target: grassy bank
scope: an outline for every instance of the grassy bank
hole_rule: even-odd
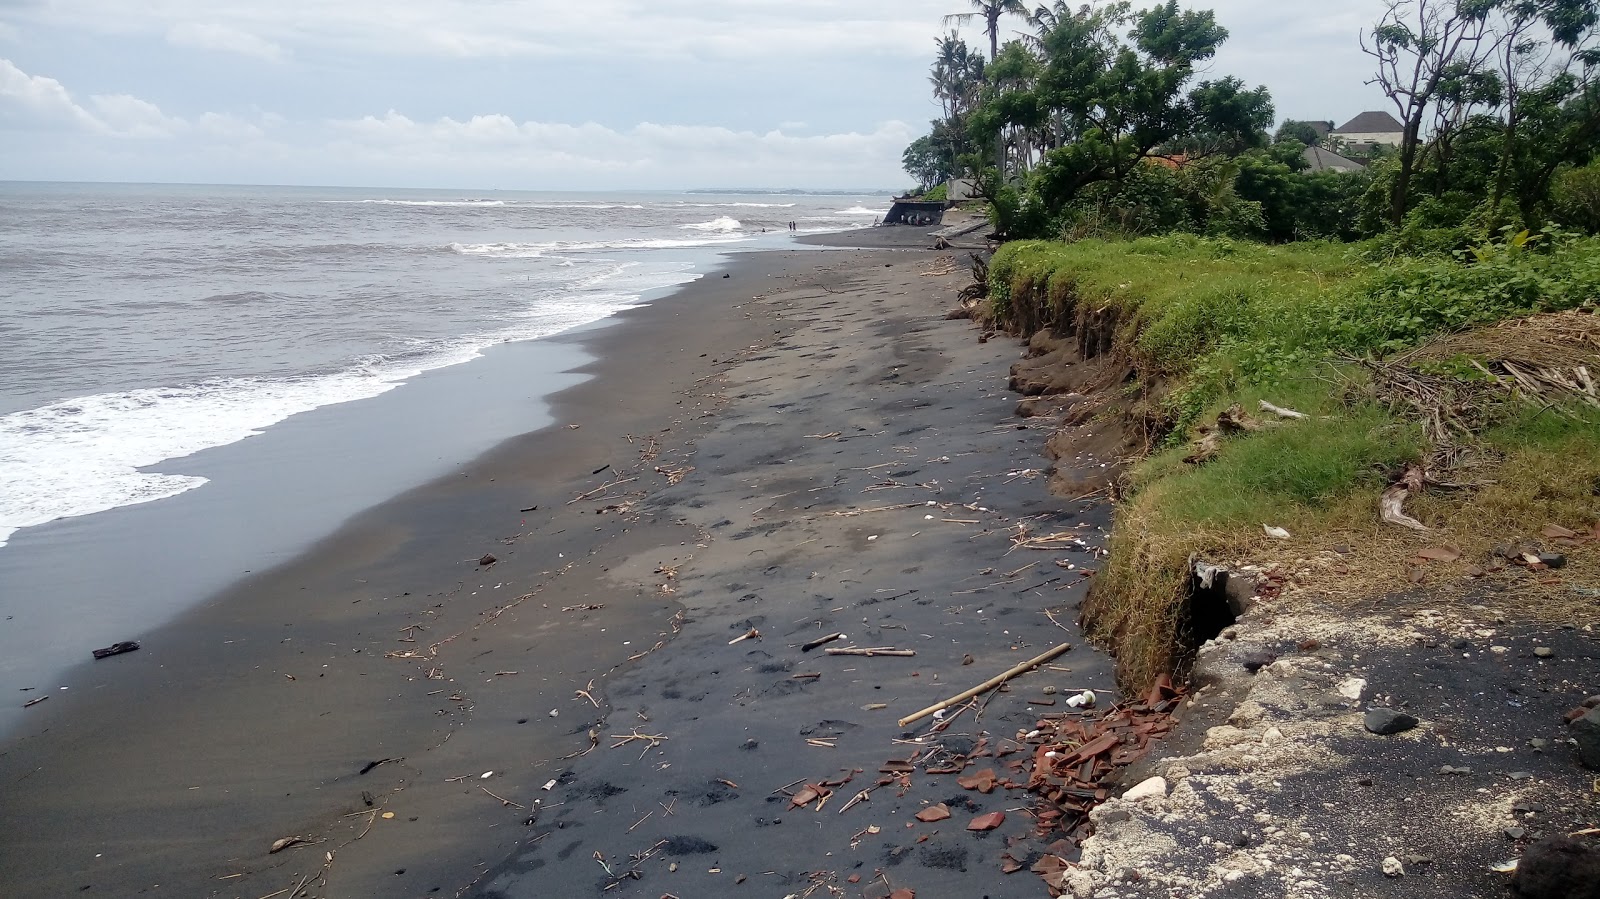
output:
[[[1117,648],[1125,686],[1138,688],[1181,663],[1186,588],[1190,557],[1278,564],[1294,578],[1325,592],[1368,596],[1423,584],[1467,584],[1472,566],[1491,567],[1494,545],[1539,537],[1550,523],[1585,532],[1593,526],[1600,480],[1600,411],[1585,403],[1580,367],[1600,377],[1600,330],[1589,311],[1600,294],[1600,243],[1588,239],[1482,247],[1469,257],[1371,261],[1361,247],[1308,243],[1277,247],[1178,236],[1126,242],[1018,243],[1001,248],[990,268],[991,313],[1002,327],[1025,336],[1047,326],[1063,335],[1091,327],[1115,329],[1098,341],[1127,363],[1133,375],[1106,414],[1145,430],[1155,451],[1130,471],[1109,558],[1085,614],[1093,635]],[[1431,528],[1425,535],[1377,522],[1376,499],[1406,464],[1424,464],[1437,479],[1470,483],[1474,488],[1421,497],[1411,510]],[[1311,416],[1290,422],[1248,421],[1252,430],[1228,436],[1204,464],[1190,464],[1191,442],[1235,404],[1253,412],[1262,400]],[[1460,570],[1420,570],[1409,562],[1419,550],[1438,544],[1461,549]],[[1574,383],[1572,391],[1540,381],[1513,389],[1514,373],[1543,367]],[[1287,529],[1291,540],[1268,539],[1262,525]],[[1570,585],[1531,584],[1554,598]],[[1554,601],[1544,607],[1566,615],[1570,608]]]

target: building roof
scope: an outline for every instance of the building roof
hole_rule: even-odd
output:
[[[1343,172],[1360,171],[1363,167],[1360,163],[1319,147],[1307,147],[1303,154],[1309,165],[1309,169],[1314,172],[1329,171]]]
[[[1334,130],[1333,134],[1363,134],[1396,133],[1404,132],[1405,126],[1390,113],[1379,111],[1368,111],[1362,113],[1341,127]]]
[[[1305,121],[1320,138],[1327,138],[1332,132],[1334,127],[1334,123],[1330,121],[1320,120]]]

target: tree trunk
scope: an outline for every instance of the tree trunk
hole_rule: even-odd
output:
[[[1424,109],[1419,107],[1407,121],[1401,152],[1401,168],[1397,178],[1392,197],[1391,222],[1396,229],[1401,226],[1408,208],[1410,183],[1414,172],[1419,143],[1421,120]]]
[[[1509,186],[1511,159],[1514,151],[1517,129],[1516,111],[1511,109],[1508,114],[1502,140],[1503,141],[1490,203],[1489,232],[1491,236],[1496,233],[1504,223],[1500,213],[1501,206]]]

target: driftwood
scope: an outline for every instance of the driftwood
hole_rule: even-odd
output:
[[[1274,414],[1282,418],[1292,420],[1307,420],[1311,416],[1286,408],[1277,406],[1265,400],[1259,402],[1259,406],[1262,411]]]
[[[1423,492],[1425,485],[1425,475],[1423,469],[1416,465],[1408,465],[1401,478],[1384,492],[1380,501],[1380,516],[1383,522],[1423,532],[1430,530],[1419,521],[1407,515],[1404,510],[1405,502],[1413,495]]]
[[[1192,451],[1184,460],[1185,464],[1200,465],[1210,461],[1220,453],[1222,446],[1222,440],[1220,432],[1212,431],[1194,444]]]
[[[1014,667],[999,675],[969,690],[899,720],[896,725],[903,728],[917,721],[959,704],[1000,686],[1013,679],[1053,660],[1071,650],[1073,645],[1064,643],[1037,657]]]
[[[803,652],[808,652],[827,644],[843,638],[844,634],[838,633],[834,633],[806,643],[801,647]]]
[[[863,648],[850,647],[838,649],[826,649],[826,654],[834,656],[851,656],[874,657],[880,656],[899,657],[912,657],[916,655],[916,650],[902,650],[891,647]]]

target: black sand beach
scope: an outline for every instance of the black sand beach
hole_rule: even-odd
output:
[[[836,872],[838,889],[912,885],[924,896],[1005,895],[998,869],[1005,837],[1031,827],[1018,811],[988,837],[963,831],[982,801],[935,827],[904,828],[921,802],[953,799],[953,780],[886,790],[838,815],[885,761],[908,751],[893,720],[1077,635],[1056,628],[1042,610],[1071,608],[1084,587],[1052,554],[1008,554],[1007,529],[1033,516],[1096,536],[1106,514],[1098,505],[1049,501],[1038,482],[1040,435],[1021,431],[1002,383],[1015,348],[977,342],[967,324],[942,320],[964,272],[936,252],[903,250],[761,253],[738,257],[728,270],[581,338],[598,359],[589,381],[556,397],[558,426],[511,441],[452,476],[368,511],[299,560],[235,586],[180,620],[142,636],[146,650],[85,668],[76,689],[36,708],[0,757],[1,889],[17,896],[99,895],[308,896],[598,895],[619,875],[608,895],[715,894],[776,879],[800,895],[816,871]],[[1013,736],[1042,687],[1106,688],[1109,664],[1081,647],[945,732]],[[779,787],[863,768],[820,813],[789,810]],[[797,645],[831,630],[849,635],[835,644],[916,649],[916,658],[828,657]]]

